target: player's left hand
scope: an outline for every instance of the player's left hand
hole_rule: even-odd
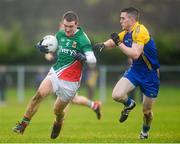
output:
[[[49,50],[48,50],[46,45],[42,45],[41,42],[42,44],[42,40],[36,44],[35,47],[39,49],[41,52],[45,53],[49,53]]]
[[[73,55],[76,60],[80,60],[81,62],[85,62],[86,60],[86,56],[83,54],[79,52],[75,53],[73,54],[75,55]]]
[[[111,38],[117,46],[121,43],[120,42],[119,35],[118,34],[114,32],[114,34],[113,32],[110,36]]]
[[[102,52],[105,47],[104,43],[98,43],[93,46],[93,47],[95,51],[99,50],[97,51]]]
[[[49,53],[49,49],[48,51],[47,46],[43,45],[37,45],[39,44],[35,45],[35,47],[39,49],[41,52],[45,53]]]

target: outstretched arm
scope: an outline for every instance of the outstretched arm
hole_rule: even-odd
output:
[[[116,45],[114,43],[112,39],[110,39],[106,40],[106,41],[102,43],[98,43],[94,45],[94,50],[96,51],[97,50],[101,52],[105,49],[111,49],[115,47]]]
[[[136,44],[138,43],[133,43],[131,48],[127,47],[125,44],[121,43],[120,43],[118,47],[119,47],[122,52],[129,57],[133,59],[138,59],[139,57],[143,52],[144,45]]]
[[[119,37],[117,33],[112,33],[111,36],[111,40],[113,41],[115,45],[119,47],[122,52],[129,57],[133,59],[138,59],[139,57],[143,52],[144,45],[143,44],[133,43],[131,47],[127,47],[124,43],[120,42],[120,41]]]
[[[104,42],[105,47],[107,47],[107,49],[111,49],[115,47],[116,47],[116,46],[113,40],[112,39],[108,39],[108,40]]]

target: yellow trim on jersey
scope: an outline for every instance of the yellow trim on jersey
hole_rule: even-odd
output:
[[[126,31],[123,31],[118,34],[119,36],[120,42],[122,42],[126,33]]]
[[[142,57],[147,66],[149,70],[152,70],[152,66],[150,62],[144,54],[141,54]]]
[[[138,23],[140,22],[136,22],[132,29],[132,39],[134,43],[138,43],[139,44],[144,45],[149,41],[150,37],[148,30],[146,29],[144,25],[140,24]],[[122,40],[123,42],[124,37],[127,32],[128,31],[123,31],[118,34],[121,42]]]
[[[148,31],[145,27],[144,25],[140,24],[137,22],[133,28],[133,31],[132,36],[133,42],[144,45],[150,40],[150,36]]]

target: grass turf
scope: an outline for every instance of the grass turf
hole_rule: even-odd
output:
[[[141,103],[138,103],[135,109],[131,113],[128,119],[125,123],[120,123],[118,122],[120,112],[123,107],[121,104],[114,102],[111,98],[111,93],[112,89],[108,89],[108,95],[106,103],[103,104],[102,110],[103,116],[101,120],[97,120],[95,114],[91,109],[76,105],[71,105],[69,106],[64,125],[60,135],[57,139],[53,140],[50,139],[51,128],[54,117],[53,112],[53,98],[48,98],[42,103],[40,108],[36,115],[33,118],[30,124],[23,135],[19,135],[12,132],[12,128],[15,124],[22,116],[26,107],[27,101],[33,93],[32,90],[27,90],[26,94],[27,96],[25,103],[18,103],[15,96],[15,90],[8,91],[8,99],[6,105],[0,107],[0,142],[3,143],[7,142],[10,143],[21,143],[19,142],[28,143],[62,143],[60,142],[69,143],[125,143],[123,142],[130,143],[172,143],[172,142],[179,143],[180,141],[180,116],[179,118],[180,110],[180,89],[173,87],[161,87],[159,95],[153,109],[154,113],[154,119],[153,121],[149,139],[145,140],[138,140],[139,133],[141,129],[142,117],[142,107]]]

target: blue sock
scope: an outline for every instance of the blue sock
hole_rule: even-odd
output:
[[[146,133],[150,130],[150,126],[143,125],[143,132]]]
[[[128,107],[129,106],[130,106],[132,100],[130,100],[132,99],[128,97],[127,101],[123,104]]]

